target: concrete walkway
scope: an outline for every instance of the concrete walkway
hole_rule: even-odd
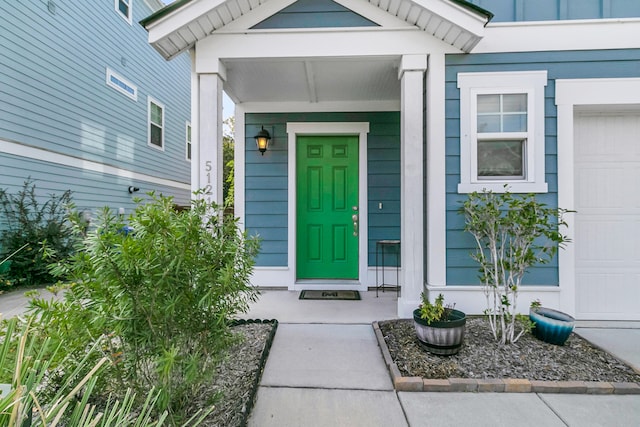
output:
[[[395,392],[371,327],[371,321],[395,318],[396,295],[387,293],[376,299],[375,292],[363,293],[363,301],[299,301],[297,292],[267,291],[248,314],[246,318],[277,318],[280,322],[266,366],[249,423],[252,427],[275,426],[281,427],[292,426],[386,426],[536,426],[640,426],[640,395],[590,395],[479,393],[425,393]],[[600,343],[603,348],[614,347],[640,354],[640,329],[606,329],[590,328],[586,333],[597,339],[610,339]]]

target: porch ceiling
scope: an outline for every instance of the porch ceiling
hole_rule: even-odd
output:
[[[363,102],[392,101],[400,103],[400,83],[398,77],[398,58],[384,57],[362,59],[329,58],[317,59],[285,59],[235,60],[223,61],[227,69],[228,79],[225,83],[225,90],[236,103],[253,102],[298,102],[311,103],[334,102]]]

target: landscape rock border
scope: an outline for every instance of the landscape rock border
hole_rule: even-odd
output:
[[[392,358],[381,330],[377,321],[372,324],[377,341],[382,353],[385,364],[388,369],[395,391],[422,392],[496,392],[519,393],[562,393],[585,394],[614,394],[619,395],[640,394],[640,384],[632,383],[573,381],[542,381],[523,379],[475,379],[465,378],[429,379],[418,377],[407,377],[403,376]]]

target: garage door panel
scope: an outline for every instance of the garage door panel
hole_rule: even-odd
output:
[[[628,253],[633,249],[633,244],[632,240],[626,238],[628,234],[628,230],[625,222],[621,221],[607,221],[594,219],[579,222],[576,226],[576,232],[580,237],[580,244],[576,248],[576,254],[578,262],[584,266],[588,266],[595,262],[599,263],[603,261],[619,261],[621,253]],[[609,238],[603,239],[603,235],[609,236]],[[624,245],[624,248],[620,248],[619,245]],[[624,249],[619,252],[618,249]]]
[[[640,279],[640,275],[634,274],[601,274],[594,271],[576,276],[577,285],[581,288],[577,295],[576,306],[577,312],[581,313],[584,318],[618,319],[625,318],[631,313],[637,310],[637,305],[640,298],[640,293],[637,288],[630,292],[626,285],[629,281],[636,281]],[[626,298],[621,298],[625,294],[629,296]]]
[[[640,113],[627,111],[614,114],[587,113],[576,116],[574,148],[575,210],[576,298],[576,317],[580,319],[624,320],[640,320]]]

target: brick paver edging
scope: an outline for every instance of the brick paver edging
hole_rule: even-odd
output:
[[[438,379],[424,379],[420,377],[406,377],[401,374],[391,356],[377,321],[373,323],[374,332],[390,375],[395,391],[435,392],[484,392],[535,393],[562,393],[585,394],[640,394],[640,384],[634,383],[591,382],[583,381],[544,381],[521,379],[478,379],[460,378]]]

